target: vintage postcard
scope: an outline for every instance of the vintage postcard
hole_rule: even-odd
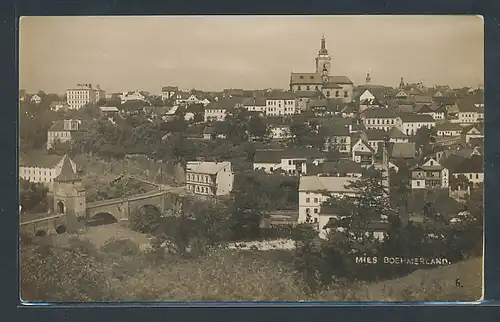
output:
[[[482,298],[483,270],[484,35],[482,18],[478,16],[125,16],[21,17],[19,35],[19,87],[20,297],[26,302],[105,301],[233,301],[474,301]]]

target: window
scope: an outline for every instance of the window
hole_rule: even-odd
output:
[[[327,97],[330,97],[330,91],[327,91]]]
[[[288,165],[292,165],[292,161],[290,160],[288,160]]]
[[[335,97],[339,97],[339,92],[338,89],[335,93]]]
[[[314,223],[317,223],[318,222],[318,218],[314,218]]]
[[[310,208],[306,208],[306,214],[310,214]]]
[[[479,174],[476,174],[476,179],[479,179]]]
[[[314,76],[310,76],[310,79],[313,80],[314,78]]]
[[[319,89],[318,86],[315,86],[315,90],[318,90]]]
[[[314,203],[317,203],[318,202],[318,198],[314,198]]]
[[[306,90],[310,90],[310,86],[308,86],[310,85],[306,86]]]
[[[308,196],[306,199],[306,203],[309,203],[310,202],[310,198]]]
[[[344,91],[344,98],[347,98],[348,96],[348,92],[346,91]]]
[[[314,208],[314,213],[317,214],[318,212],[318,208]],[[315,219],[316,219],[316,218],[315,217]]]
[[[420,186],[420,181],[417,181],[416,184],[418,186]]]
[[[304,76],[300,75],[302,76],[299,76],[300,79],[304,79]]]
[[[432,167],[434,164],[434,163],[431,159],[430,164]]]
[[[299,90],[301,90],[301,86],[297,86],[297,90],[301,91]]]

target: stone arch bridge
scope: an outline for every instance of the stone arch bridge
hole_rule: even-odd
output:
[[[88,203],[86,206],[86,219],[90,219],[101,214],[107,214],[112,216],[118,221],[127,221],[131,213],[137,209],[146,206],[152,206],[158,210],[162,215],[170,211],[180,210],[182,208],[185,195],[184,192],[184,186],[180,188],[176,188],[154,191],[145,193],[122,198],[118,198]]]

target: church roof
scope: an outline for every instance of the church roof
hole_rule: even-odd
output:
[[[53,180],[56,182],[68,182],[80,180],[80,179],[76,173],[75,173],[71,164],[68,156],[66,154],[64,157],[62,168],[60,174]]]
[[[317,85],[323,84],[322,76],[321,73],[295,73],[291,72],[290,84],[294,85],[319,84]],[[353,82],[346,76],[329,76],[328,84],[353,84]]]

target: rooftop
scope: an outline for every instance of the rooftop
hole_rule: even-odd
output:
[[[62,168],[60,173],[54,180],[54,181],[59,182],[68,182],[79,181],[80,179],[76,173],[74,171],[69,159],[68,155],[65,155],[64,158]]]
[[[213,175],[216,174],[224,168],[228,166],[230,167],[232,163],[228,162],[202,162],[202,163],[195,165],[189,170],[187,171],[197,173],[209,174]]]
[[[430,115],[426,114],[407,114],[405,113],[400,115],[401,120],[405,123],[433,123],[435,122],[434,118]]]
[[[393,110],[386,108],[369,108],[365,110],[364,110],[362,114],[363,117],[368,118],[397,118],[396,114]]]
[[[33,152],[31,153],[19,154],[20,161],[19,159],[19,166],[24,167],[31,167],[50,168],[54,168],[56,164],[60,162],[63,156]]]
[[[330,192],[349,192],[350,190],[346,188],[347,185],[358,180],[357,178],[341,177],[332,177],[310,176],[301,176],[299,184],[299,191],[322,191],[322,190]]]

